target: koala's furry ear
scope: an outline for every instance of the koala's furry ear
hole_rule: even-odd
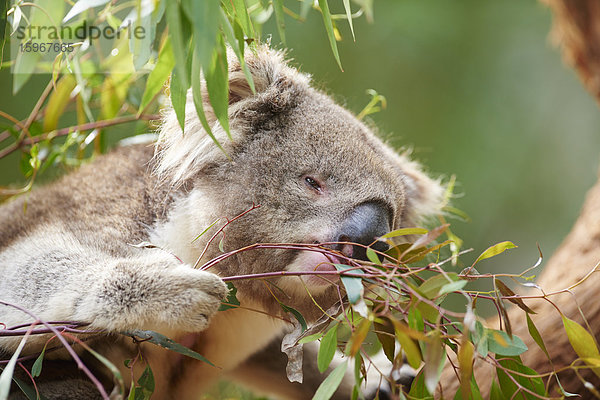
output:
[[[229,138],[213,113],[208,96],[204,79],[202,79],[203,106],[213,134],[227,152],[235,142],[239,140],[251,126],[293,106],[301,96],[302,92],[309,89],[310,77],[287,65],[283,53],[272,49],[265,45],[259,45],[253,50],[248,49],[244,56],[246,65],[253,79],[255,92],[250,87],[239,61],[232,50],[228,49],[229,110],[230,130],[233,140]],[[185,125],[185,132],[182,132],[175,113],[170,104],[165,108],[164,115],[159,131],[159,138],[156,145],[154,172],[163,179],[170,180],[173,185],[179,185],[200,171],[206,163],[225,159],[225,155],[205,132],[196,113],[190,88],[187,94]]]

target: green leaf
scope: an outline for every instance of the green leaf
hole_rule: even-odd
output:
[[[109,369],[112,375],[113,375],[113,379],[117,382],[118,387],[120,388],[119,392],[121,395],[124,391],[124,384],[122,376],[120,370],[109,360],[88,346],[86,345],[83,347],[90,353],[108,369]]]
[[[63,17],[66,2],[54,0],[35,0],[35,7],[32,7],[29,15],[29,26],[38,27],[49,27],[60,21]],[[18,52],[14,62],[12,70],[13,74],[13,94],[17,93],[30,78],[32,74],[40,64],[40,60],[44,52]],[[35,43],[52,42],[55,40],[49,38],[51,29],[42,29],[35,39]],[[28,35],[23,39],[22,43],[30,39]]]
[[[110,0],[78,0],[73,6],[62,20],[63,23],[67,22],[75,16],[89,9],[97,7],[106,4]]]
[[[527,347],[523,341],[518,337],[514,335],[511,337],[504,331],[488,329],[487,335],[488,339],[488,345],[489,351],[498,355],[511,356],[516,356],[526,351]]]
[[[580,358],[585,359],[593,359],[600,360],[600,354],[593,336],[584,328],[576,322],[568,318],[563,315],[562,318],[563,324],[572,347]],[[591,369],[596,375],[600,376],[600,368],[596,367]],[[591,363],[587,362],[588,366]]]
[[[490,391],[490,400],[504,400],[504,398],[501,390],[496,380],[494,380],[496,379],[492,380],[492,383]]]
[[[46,347],[45,345],[42,351],[37,358],[32,367],[31,371],[31,375],[35,378],[41,375],[43,359],[45,354]]]
[[[517,295],[500,280],[494,277],[494,282],[497,288],[502,294],[503,296],[510,297]],[[530,313],[535,314],[535,311],[531,310],[523,301],[522,299],[518,298],[509,298],[505,299],[515,304],[529,314]]]
[[[382,265],[381,261],[378,256],[377,254],[372,248],[368,247],[366,250],[366,255],[369,261],[370,261],[375,264],[380,265]]]
[[[205,131],[217,146],[226,154],[224,149],[218,141],[212,132],[209,125],[204,111],[202,94],[201,91],[201,62],[195,50],[192,56],[192,91],[194,104],[196,109],[197,115]]]
[[[476,346],[477,351],[482,357],[486,357],[489,351],[488,342],[488,332],[480,321],[475,321],[475,330],[472,334],[473,338],[473,342]]]
[[[471,392],[470,382],[473,371],[473,365],[474,347],[472,343],[467,340],[463,340],[460,346],[458,353],[458,359],[460,378],[460,388],[462,395],[462,399],[467,399],[471,396],[467,396],[472,393]]]
[[[8,362],[0,375],[0,399],[7,399],[10,389],[15,366],[21,352],[29,336],[24,336],[21,340],[17,348]]]
[[[468,386],[469,393],[466,394],[468,395],[463,395],[462,388],[459,388],[454,397],[454,400],[470,399],[473,400],[483,400],[483,397],[482,397],[478,386],[475,380],[474,376],[473,376],[470,381],[469,385]]]
[[[528,330],[531,336],[538,345],[546,355],[550,360],[550,357],[542,337],[541,336],[537,328],[528,313],[526,315]]]
[[[441,288],[438,294],[439,296],[446,294],[462,290],[464,286],[469,282],[465,280],[459,280],[457,281],[448,283]]]
[[[416,343],[405,333],[401,329],[396,329],[396,337],[402,348],[404,352],[409,363],[413,368],[418,369],[420,365],[422,359],[420,350]]]
[[[160,51],[160,52],[155,66],[148,78],[138,113],[139,116],[148,105],[163,88],[172,71],[175,66],[175,60],[170,40],[168,37]]]
[[[14,376],[13,375],[13,380],[26,397],[29,400],[50,400],[42,393],[37,393],[33,386],[28,385],[28,384]],[[2,369],[0,366],[0,372]]]
[[[49,98],[44,115],[43,129],[45,133],[53,130],[57,127],[59,118],[63,115],[64,111],[70,100],[71,95],[77,84],[76,80],[73,75],[68,74],[63,76],[56,85],[56,89],[52,92]]]
[[[244,0],[233,0],[233,7],[235,11],[237,18],[243,30],[243,33],[249,38],[254,38],[255,34],[254,35],[254,30],[248,12],[247,7]]]
[[[134,388],[132,385],[132,391],[134,391],[134,400],[149,400],[154,392],[155,388],[155,383],[153,374],[151,369],[148,364],[137,382]]]
[[[501,390],[505,399],[512,398],[522,398],[530,400],[536,400],[540,397],[521,391],[520,396],[512,397],[517,390],[517,387],[508,376],[507,372],[522,386],[540,395],[545,396],[546,394],[544,384],[541,378],[537,377],[529,377],[523,376],[520,374],[538,376],[537,372],[523,365],[519,357],[514,357],[514,358],[498,360],[499,363],[505,370],[499,367],[496,370]],[[510,373],[510,371],[518,372],[518,374]]]
[[[371,325],[371,321],[365,317],[360,323],[358,327],[354,330],[346,348],[346,352],[349,356],[354,357],[359,351],[361,347],[369,332]]]
[[[439,331],[433,331],[429,337],[430,341],[426,343],[424,354],[424,379],[426,387],[430,393],[434,393],[440,379],[445,362],[446,353],[441,339]]]
[[[280,303],[280,305],[284,311],[291,313],[296,319],[300,324],[302,328],[302,332],[304,332],[307,328],[307,324],[304,318],[301,314],[300,312],[293,308],[282,303]]]
[[[327,0],[318,0],[319,5],[321,9],[323,20],[327,33],[332,51],[338,65],[341,70],[343,71],[340,59],[334,32],[333,27],[331,16]]]
[[[252,75],[244,59],[245,43],[243,30],[236,21],[233,28],[224,12],[221,12],[221,17],[222,21],[221,24],[225,37],[236,55],[250,87],[253,93],[256,93]]]
[[[353,25],[353,21],[351,8],[349,0],[343,0],[343,4],[345,9],[347,18],[351,31],[353,38],[354,41],[356,41],[355,36]]]
[[[318,368],[321,373],[325,372],[329,366],[332,360],[336,350],[337,346],[337,332],[338,324],[336,324],[325,334],[321,341],[320,347],[319,348],[317,360]]]
[[[426,386],[424,382],[424,374],[422,369],[416,377],[412,383],[408,397],[411,399],[429,400],[433,400],[433,396],[428,392]]]
[[[283,10],[283,0],[272,0],[273,6],[274,8],[277,27],[278,32],[281,40],[284,45],[286,44],[285,33],[284,11]]]
[[[401,236],[412,235],[421,234],[425,234],[429,231],[428,230],[423,228],[402,228],[390,232],[380,237],[380,239],[384,239],[389,238]]]
[[[134,336],[138,337],[159,346],[186,356],[206,363],[214,367],[212,363],[203,356],[196,352],[184,346],[161,334],[160,333],[148,330],[134,330],[130,331],[124,332],[125,335]]]
[[[341,275],[341,280],[344,286],[350,303],[355,304],[359,302],[363,295],[364,291],[363,283],[361,278],[345,276]],[[338,271],[344,271],[353,268],[347,265],[339,264],[333,264]],[[350,272],[355,273],[363,273],[363,271],[359,269],[354,269]]]
[[[237,287],[236,289],[232,282],[227,282],[227,286],[229,290],[227,297],[222,303],[220,306],[218,311],[222,311],[233,308],[238,308],[235,306],[240,306],[240,302],[237,298]]]
[[[347,362],[343,362],[334,369],[321,384],[318,388],[312,399],[313,400],[326,400],[330,399],[335,392],[339,386],[343,378],[347,368]]]
[[[424,330],[424,321],[420,312],[416,307],[410,307],[408,314],[408,318],[409,326],[412,329],[421,332],[425,331]]]
[[[225,44],[221,36],[218,37],[218,45],[213,53],[212,61],[208,69],[205,70],[206,76],[206,83],[211,105],[216,116],[221,125],[230,138],[232,138],[230,133],[228,117],[229,94],[228,71],[226,48]]]
[[[394,329],[392,325],[388,320],[384,320],[384,323],[374,322],[374,328],[378,339],[382,346],[384,353],[389,360],[393,362],[395,358],[395,350]]]
[[[463,282],[466,284],[466,281],[460,281],[456,273],[449,273],[445,275],[439,274],[434,276],[428,279],[419,286],[418,290],[422,295],[428,299],[433,299],[439,296],[441,289],[450,283]]]
[[[472,266],[473,266],[482,260],[493,257],[504,252],[505,251],[512,248],[518,247],[509,241],[505,241],[496,244],[490,247],[483,252],[475,261]]]
[[[178,1],[173,0],[171,1],[165,1],[166,7],[166,16],[169,32],[169,36],[175,61],[175,67],[178,71],[177,76],[179,78],[181,86],[186,90],[190,87],[189,73],[187,69],[187,63],[186,61],[188,57],[187,48],[187,39],[184,40],[184,30],[181,12]]]
[[[210,69],[214,50],[217,43],[217,38],[220,8],[220,2],[215,0],[208,1],[186,0],[182,0],[182,6],[183,10],[191,23],[194,37],[195,50],[194,52],[197,56],[205,72]]]
[[[187,93],[187,89],[182,86],[181,81],[182,81],[179,76],[178,68],[174,68],[171,76],[170,87],[170,93],[171,103],[176,114],[178,121],[183,133],[185,128],[185,112]]]

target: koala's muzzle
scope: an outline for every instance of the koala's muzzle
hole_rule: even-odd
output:
[[[343,221],[336,237],[335,241],[340,242],[351,242],[365,245],[366,246],[370,245],[374,250],[381,251],[387,250],[389,246],[382,242],[375,240],[379,237],[389,232],[390,228],[390,217],[388,209],[383,205],[377,202],[367,202],[357,206],[347,218]],[[339,244],[334,247],[334,249],[342,252],[346,255],[356,259],[367,260],[365,247],[359,246],[354,246]]]

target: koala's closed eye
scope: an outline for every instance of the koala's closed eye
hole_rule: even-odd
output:
[[[322,194],[324,190],[324,184],[319,180],[318,179],[311,176],[305,176],[304,179],[305,184],[312,190],[318,193],[318,194]]]

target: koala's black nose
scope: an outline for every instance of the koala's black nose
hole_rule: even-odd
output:
[[[343,242],[351,242],[366,245],[370,245],[379,237],[390,231],[390,227],[389,223],[390,219],[389,211],[382,204],[375,202],[369,202],[358,205],[342,224],[336,239],[336,241]],[[352,246],[352,251],[350,255],[349,246],[338,245],[336,249],[353,258],[367,261],[366,248],[359,246]],[[371,246],[374,250],[385,251],[390,247],[385,243],[378,241]]]

